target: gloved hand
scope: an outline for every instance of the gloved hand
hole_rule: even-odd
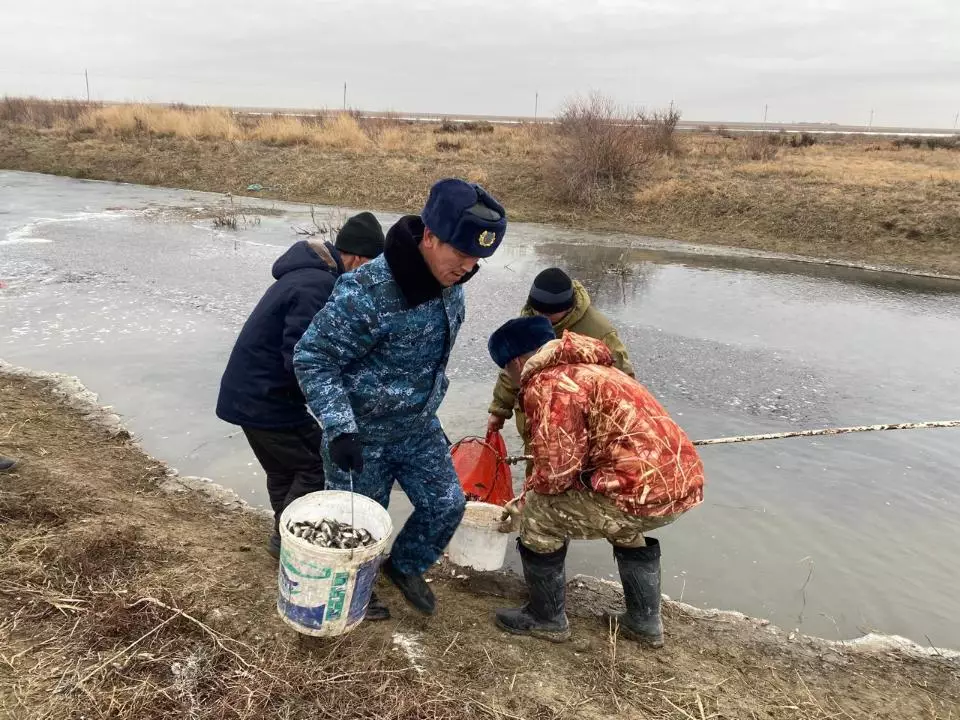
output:
[[[335,465],[345,472],[361,472],[363,468],[362,448],[355,433],[346,433],[336,437],[330,442],[329,451],[331,459]]]
[[[519,506],[522,496],[510,500],[504,507],[500,523],[497,530],[502,533],[508,533],[515,532],[519,530],[521,511]]]

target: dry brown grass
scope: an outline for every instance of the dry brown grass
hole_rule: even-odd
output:
[[[233,140],[241,137],[241,130],[229,110],[211,108],[189,109],[184,110],[157,106],[137,104],[133,105],[115,105],[91,109],[83,114],[76,122],[75,130],[124,137],[140,134],[208,140]]]
[[[284,116],[271,116],[260,119],[257,124],[249,133],[250,138],[272,145],[283,146],[302,144],[309,144],[316,132],[316,128],[304,122],[299,118]]]
[[[564,168],[579,157],[589,170],[599,154],[576,150],[575,138],[556,125],[536,124],[474,128],[452,123],[438,134],[438,125],[403,123],[395,118],[365,119],[337,112],[302,118],[231,115],[223,110],[126,106],[87,109],[54,104],[46,109],[35,101],[0,120],[0,167],[241,194],[252,181],[270,188],[262,195],[310,203],[404,211],[418,211],[432,180],[456,175],[483,182],[507,207],[511,218],[733,246],[960,275],[960,151],[875,138],[820,138],[810,147],[801,135],[738,137],[725,133],[669,133],[661,136],[636,126],[628,129],[624,152],[612,156],[622,171],[587,172],[584,193],[566,193]],[[579,149],[590,149],[592,134],[586,133]]]
[[[336,150],[355,151],[361,151],[371,146],[372,142],[364,132],[355,118],[346,112],[334,115],[333,119],[326,123],[314,137],[314,142],[318,147]]]

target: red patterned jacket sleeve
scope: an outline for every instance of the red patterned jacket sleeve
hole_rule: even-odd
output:
[[[587,407],[582,389],[562,372],[558,373],[548,370],[538,375],[524,391],[524,408],[530,423],[530,437],[532,454],[534,458],[532,474],[528,480],[525,489],[542,494],[559,494],[579,484],[579,477],[589,454],[589,442],[586,411]]]

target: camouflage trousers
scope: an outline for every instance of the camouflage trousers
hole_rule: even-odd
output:
[[[642,517],[628,514],[618,508],[612,500],[605,495],[584,489],[567,491],[556,495],[546,495],[528,492],[520,515],[520,541],[529,549],[542,554],[555,552],[563,546],[567,539],[605,539],[618,547],[633,548],[646,546],[644,534],[673,522],[679,514],[656,517]]]
[[[451,461],[448,443],[438,420],[434,418],[425,430],[400,441],[383,444],[364,444],[362,449],[364,463],[363,470],[353,477],[353,490],[374,500],[387,509],[391,491],[395,483],[399,484],[415,509],[396,537],[391,550],[392,563],[401,573],[421,575],[439,558],[457,528],[464,512],[465,499]],[[332,464],[326,444],[323,452],[327,489],[350,490],[350,475]]]

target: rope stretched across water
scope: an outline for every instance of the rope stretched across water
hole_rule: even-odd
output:
[[[784,439],[788,438],[838,435],[852,433],[879,431],[960,427],[960,420],[882,424],[792,431],[775,433],[733,436],[692,441],[694,446],[701,446],[740,443],[747,442]],[[533,460],[531,455],[508,456],[505,461],[510,464]]]

